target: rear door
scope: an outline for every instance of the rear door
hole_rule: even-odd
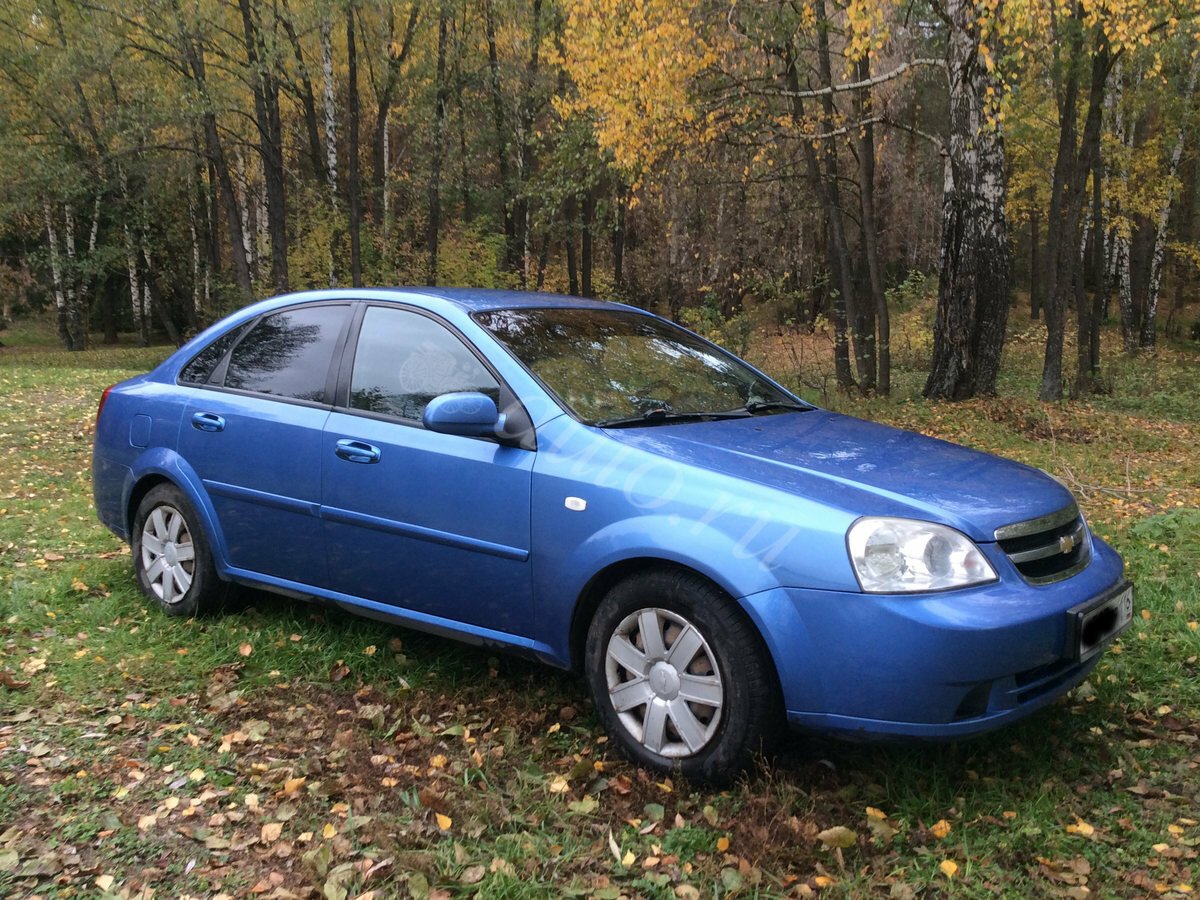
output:
[[[433,433],[420,424],[424,407],[434,396],[455,391],[480,391],[495,398],[502,409],[511,405],[506,388],[472,348],[443,322],[416,310],[392,306],[367,307],[353,352],[346,403],[329,415],[320,451],[324,480],[322,516],[326,527],[330,588],[375,602],[514,634],[528,634],[531,606],[530,543],[530,485],[534,452],[484,439]]]
[[[333,367],[350,320],[348,304],[321,304],[291,308],[265,315],[245,331],[189,399],[180,431],[179,452],[200,476],[217,513],[227,555],[232,566],[306,585],[323,585],[326,574],[322,531],[319,518],[321,465],[319,456],[322,431],[328,417],[336,375]]]

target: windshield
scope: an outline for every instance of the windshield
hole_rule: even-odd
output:
[[[682,329],[660,319],[618,309],[538,308],[498,310],[478,313],[473,318],[489,330],[585,424],[606,425],[664,422],[729,415],[747,415],[764,408],[786,409],[805,408],[736,359]]]

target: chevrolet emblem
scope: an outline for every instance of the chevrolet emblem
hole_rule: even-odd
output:
[[[1062,554],[1069,554],[1074,548],[1076,543],[1075,538],[1071,533],[1060,537],[1059,540],[1059,549]]]

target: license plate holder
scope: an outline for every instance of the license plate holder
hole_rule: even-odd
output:
[[[1098,598],[1094,598],[1068,610],[1068,654],[1080,662],[1088,660],[1129,626],[1133,617],[1133,584],[1125,582],[1114,590]]]

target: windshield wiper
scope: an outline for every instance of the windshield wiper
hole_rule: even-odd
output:
[[[813,407],[788,400],[780,400],[770,401],[764,400],[762,401],[751,401],[744,405],[741,410],[752,414],[762,412],[776,410],[790,410],[799,412],[810,411]]]
[[[687,421],[701,421],[734,418],[745,418],[750,410],[740,410],[713,412],[674,412],[663,409],[654,409],[637,415],[607,419],[592,423],[596,427],[606,428],[654,425]]]

